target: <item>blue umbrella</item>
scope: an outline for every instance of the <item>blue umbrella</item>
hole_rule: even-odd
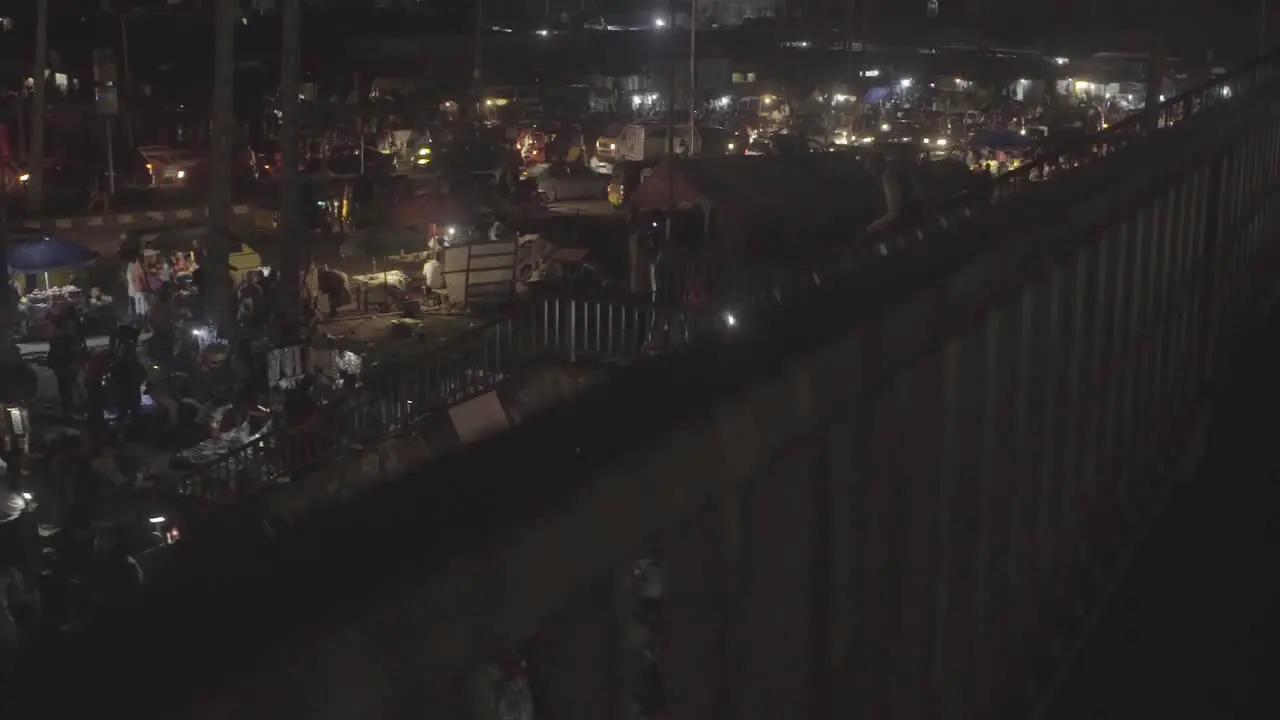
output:
[[[19,238],[11,240],[8,252],[8,264],[11,270],[29,273],[68,268],[78,268],[92,265],[98,258],[98,254],[70,240],[48,236]]]

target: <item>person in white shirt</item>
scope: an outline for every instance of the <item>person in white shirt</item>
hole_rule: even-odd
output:
[[[150,313],[149,292],[150,288],[141,256],[136,256],[126,267],[126,279],[130,304],[130,310],[139,321],[145,322]]]
[[[174,267],[172,257],[166,253],[162,259],[160,271],[160,279],[163,284],[168,285],[174,282]]]

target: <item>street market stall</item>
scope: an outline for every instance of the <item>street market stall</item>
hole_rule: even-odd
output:
[[[72,241],[52,236],[30,236],[11,239],[8,250],[8,265],[10,272],[10,283],[17,293],[21,325],[20,335],[26,340],[46,340],[54,334],[54,320],[61,313],[74,309],[92,334],[110,331],[115,319],[111,296],[100,288],[89,287],[84,270],[98,262],[98,254]]]

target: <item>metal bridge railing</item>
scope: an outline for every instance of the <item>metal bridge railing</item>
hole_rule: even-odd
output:
[[[827,249],[772,279],[738,295],[721,319],[739,323],[761,308],[783,305],[826,285],[866,280],[874,263],[890,255],[905,252],[924,253],[955,250],[930,246],[947,231],[982,214],[1004,211],[1011,200],[1020,199],[1046,186],[1045,178],[1068,177],[1076,170],[1096,164],[1168,130],[1175,129],[1186,120],[1223,107],[1227,103],[1246,96],[1280,77],[1280,54],[1270,54],[1161,103],[1153,118],[1141,112],[1063,149],[1052,156],[1043,156],[995,177],[986,192],[966,191],[931,209],[920,222],[873,236],[863,236]]]
[[[369,371],[362,383],[327,401],[313,419],[299,426],[274,428],[195,470],[186,491],[214,500],[229,500],[267,484],[286,480],[326,462],[415,427],[430,417],[492,390],[523,368],[542,360],[629,363],[647,351],[670,348],[686,341],[688,328],[677,316],[638,304],[551,296],[522,303],[507,315],[485,323],[452,342],[422,355],[395,360]]]
[[[424,356],[384,367],[363,385],[328,404],[319,419],[303,427],[270,432],[202,467],[199,493],[213,497],[233,496],[259,483],[294,475],[348,450],[394,435],[434,414],[492,389],[517,369],[541,358],[553,357],[572,362],[585,355],[608,361],[627,361],[736,329],[761,310],[782,306],[828,285],[874,281],[876,262],[893,253],[932,251],[929,241],[982,213],[989,213],[1047,184],[1034,178],[1061,177],[1059,170],[1084,168],[1194,117],[1252,92],[1278,75],[1280,55],[1269,55],[1160,104],[1155,120],[1141,113],[1048,157],[1042,157],[994,178],[988,192],[964,192],[931,209],[924,220],[909,227],[842,243],[735,297],[731,306],[699,311],[665,311],[633,304],[554,298],[535,300]]]

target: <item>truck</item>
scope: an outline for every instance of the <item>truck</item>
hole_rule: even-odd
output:
[[[659,159],[668,153],[667,125],[663,123],[649,123],[630,123],[623,128],[618,144],[618,159],[637,162],[651,161]],[[688,124],[673,125],[674,147],[677,154],[697,155],[701,149],[701,136],[695,129],[691,136]]]

